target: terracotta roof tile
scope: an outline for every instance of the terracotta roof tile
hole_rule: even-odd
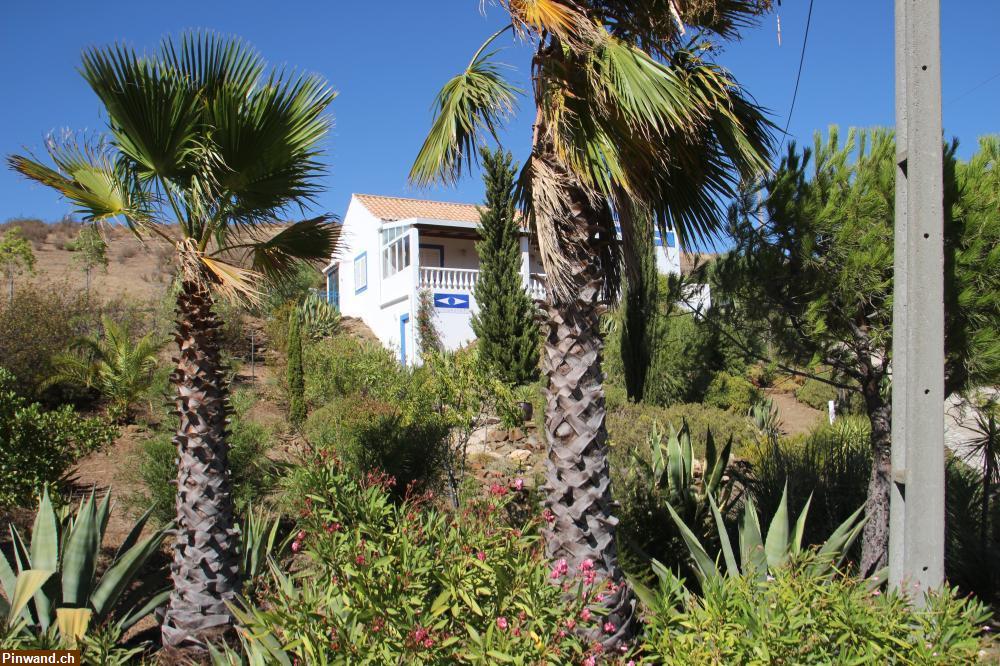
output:
[[[373,215],[385,221],[392,221],[413,218],[420,218],[438,220],[475,223],[479,222],[478,206],[471,204],[443,202],[367,194],[354,194],[355,198],[359,200]]]

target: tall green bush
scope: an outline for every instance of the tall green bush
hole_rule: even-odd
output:
[[[720,369],[716,340],[711,328],[701,323],[691,314],[671,314],[660,319],[657,328],[658,341],[651,366],[647,375],[644,397],[646,402],[663,406],[681,403],[701,402],[716,370]]]
[[[303,351],[301,325],[301,315],[297,307],[290,312],[287,348],[287,377],[289,401],[289,417],[292,424],[297,427],[303,423],[306,417],[305,388],[303,366]]]
[[[705,404],[727,410],[740,415],[746,415],[752,406],[762,399],[762,394],[749,380],[741,376],[735,376],[724,371],[716,374],[707,388],[704,398]]]
[[[482,239],[475,245],[480,259],[480,270],[474,293],[480,310],[472,319],[472,327],[477,337],[481,358],[510,384],[527,384],[536,377],[539,358],[539,332],[534,320],[535,307],[526,293],[521,272],[520,225],[516,212],[514,192],[516,167],[510,154],[502,151],[492,152],[484,149],[481,153],[486,191],[485,207],[481,209],[478,232]]]
[[[622,297],[619,344],[626,391],[629,398],[639,402],[643,400],[647,379],[656,348],[656,333],[659,310],[659,288],[660,278],[657,270],[652,219],[643,212],[634,223],[640,228],[629,236],[631,247],[627,249],[636,257],[633,274],[627,275]]]

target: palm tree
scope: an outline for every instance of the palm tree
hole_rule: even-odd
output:
[[[76,353],[70,352],[59,354],[53,359],[54,373],[46,383],[50,385],[65,382],[94,389],[109,401],[109,413],[117,420],[128,420],[130,409],[152,385],[157,353],[164,346],[151,331],[137,340],[133,340],[125,326],[104,315],[101,320],[104,335],[91,335],[82,337],[75,342]]]
[[[163,645],[203,650],[206,642],[233,625],[227,602],[239,591],[239,556],[227,462],[226,397],[213,303],[216,296],[237,300],[255,299],[265,279],[284,279],[301,262],[327,259],[337,244],[338,228],[328,216],[293,223],[276,234],[269,223],[314,200],[323,168],[320,145],[330,126],[325,111],[335,95],[318,76],[265,71],[266,65],[256,52],[237,39],[189,33],[177,43],[166,39],[155,54],[140,54],[123,45],[88,50],[83,54],[82,74],[104,106],[108,117],[108,136],[97,141],[48,141],[49,166],[30,156],[10,156],[10,166],[31,179],[54,188],[74,204],[89,221],[121,221],[140,238],[158,237],[175,247],[179,270],[176,340],[180,349],[173,374],[179,423],[174,441],[178,450],[177,511],[172,577],[174,586],[162,627]]]
[[[511,24],[491,37],[474,56],[465,71],[448,82],[438,95],[436,118],[411,170],[411,180],[417,185],[456,181],[487,135],[493,135],[514,110],[517,91],[504,77],[488,46],[507,31],[533,47],[532,72],[535,117],[530,154],[519,177],[521,205],[536,235],[548,282],[547,319],[543,366],[547,379],[546,429],[549,442],[545,506],[552,518],[545,535],[548,557],[576,566],[592,561],[599,576],[623,584],[617,553],[608,461],[599,318],[608,301],[617,298],[622,276],[635,273],[635,259],[627,249],[641,219],[650,215],[662,232],[673,226],[684,243],[711,235],[722,227],[721,198],[733,195],[741,177],[751,178],[766,170],[771,144],[769,123],[728,72],[705,60],[707,49],[697,44],[700,37],[731,38],[770,6],[768,0],[496,0],[509,14]],[[608,646],[618,645],[635,626],[635,601],[624,584],[603,601],[615,631],[602,635],[598,627],[590,634]],[[695,30],[696,38],[682,43],[686,30]]]

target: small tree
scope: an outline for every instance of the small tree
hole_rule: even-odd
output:
[[[537,374],[539,335],[534,319],[534,307],[526,292],[521,273],[520,230],[515,211],[515,169],[510,152],[481,150],[486,191],[485,207],[481,209],[478,231],[482,239],[476,246],[480,259],[480,273],[474,292],[480,311],[472,320],[472,327],[478,338],[481,358],[509,383],[520,384],[531,382]]]
[[[435,323],[435,310],[431,291],[420,291],[416,316],[416,328],[419,346],[421,355],[425,357],[443,351],[443,344],[438,330]]]
[[[301,326],[301,316],[298,308],[293,308],[290,314],[289,321],[288,346],[287,354],[288,360],[287,377],[289,392],[289,406],[290,420],[294,425],[299,426],[304,422],[306,415],[306,409],[304,395],[304,381]]]
[[[17,227],[13,227],[6,232],[0,243],[0,263],[9,286],[9,300],[12,301],[14,296],[14,277],[24,272],[34,273],[36,261],[30,242],[23,237],[21,230]]]
[[[628,275],[622,295],[622,314],[620,342],[620,351],[624,373],[625,385],[628,397],[638,402],[643,400],[647,375],[653,360],[655,331],[657,323],[659,280],[656,262],[652,220],[648,215],[637,218],[641,228],[629,238],[636,260],[632,274]]]
[[[67,245],[67,249],[74,253],[74,262],[82,268],[85,274],[86,292],[89,296],[92,270],[99,267],[106,272],[109,262],[107,255],[107,242],[96,225],[88,225],[83,228],[76,239]]]
[[[870,423],[873,460],[866,507],[868,517],[862,541],[861,571],[869,576],[886,565],[888,552],[891,429],[892,418],[891,383],[895,145],[892,133],[883,129],[851,132],[842,144],[834,127],[826,141],[817,135],[813,151],[790,147],[777,172],[763,183],[766,193],[761,209],[750,194],[733,210],[732,231],[736,244],[734,251],[715,266],[714,276],[728,306],[714,309],[712,319],[724,318],[730,338],[741,336],[749,323],[766,322],[778,355],[801,368],[822,365],[833,370],[832,377],[814,376],[820,381],[861,394]],[[954,144],[946,148],[944,165],[946,264],[946,394],[978,384],[991,385],[1000,381],[1000,274],[996,249],[1000,240],[1000,200],[996,195],[1000,170],[1000,142],[992,138],[981,141],[979,153],[967,164],[956,161]]]

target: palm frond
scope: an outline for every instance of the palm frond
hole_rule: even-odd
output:
[[[510,27],[494,34],[476,53],[466,70],[446,83],[437,96],[435,119],[411,169],[409,180],[420,187],[439,182],[446,184],[455,182],[469,162],[476,159],[477,152],[487,133],[496,140],[498,126],[504,122],[515,109],[517,93],[521,92],[501,75],[501,65],[491,61],[498,51],[485,52],[486,47]]]
[[[23,176],[54,189],[75,205],[76,211],[87,221],[98,222],[122,217],[133,229],[154,223],[150,216],[151,194],[144,190],[141,182],[115,160],[112,151],[106,146],[93,146],[71,140],[59,141],[50,138],[45,147],[53,164],[49,166],[33,156],[13,155],[8,157],[8,165]]]
[[[526,38],[529,34],[539,38],[547,33],[557,36],[564,43],[574,45],[582,45],[589,42],[596,28],[581,6],[572,0],[500,0],[500,4],[507,10],[519,35]]]
[[[266,276],[270,279],[282,279],[293,273],[297,265],[303,262],[309,263],[329,260],[337,253],[340,237],[341,227],[334,217],[322,216],[294,223],[269,239],[247,245],[251,265],[253,270]]]

